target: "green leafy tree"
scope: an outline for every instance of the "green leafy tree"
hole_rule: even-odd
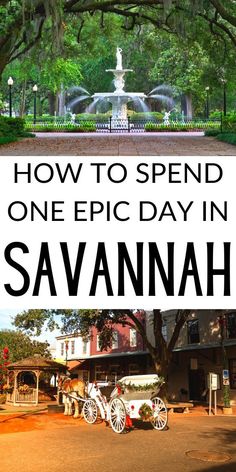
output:
[[[5,101],[8,100],[7,80],[10,74],[14,79],[14,107],[22,115],[25,109],[32,112],[33,100],[32,87],[36,82],[39,86],[37,111],[48,111],[48,102],[51,114],[58,110],[58,101],[63,109],[65,91],[71,86],[82,84],[90,93],[113,90],[112,76],[104,70],[114,67],[114,54],[117,44],[124,50],[125,67],[134,69],[135,73],[127,74],[126,90],[149,92],[154,87],[163,83],[174,84],[176,94],[184,95],[191,109],[191,102],[197,115],[203,112],[206,98],[205,87],[210,86],[211,104],[212,108],[221,108],[223,92],[220,77],[222,68],[227,81],[227,97],[229,108],[234,106],[235,75],[236,15],[234,1],[186,0],[173,1],[169,0],[154,1],[150,0],[133,2],[124,1],[95,1],[51,0],[23,1],[0,1],[0,31],[0,74],[4,70],[2,90]]]
[[[44,101],[48,101],[51,106],[51,112],[58,111],[58,98],[65,90],[73,85],[79,85],[81,78],[80,66],[76,60],[57,57],[53,58],[44,58],[43,67],[37,61],[34,53],[33,55],[17,60],[5,69],[3,77],[2,89],[7,101],[8,97],[7,80],[10,75],[14,78],[13,99],[14,108],[22,116],[25,112],[25,110],[32,111],[33,103],[33,93],[32,88],[34,84],[38,84],[38,114],[41,114]]]
[[[170,339],[166,340],[163,335],[163,313],[159,310],[153,310],[153,321],[151,327],[152,332],[150,337],[145,326],[140,318],[140,311],[128,310],[29,310],[17,315],[14,320],[14,324],[17,328],[29,333],[39,334],[47,322],[50,330],[55,329],[56,318],[59,314],[61,317],[61,328],[64,333],[71,333],[80,332],[86,339],[90,334],[91,327],[96,327],[100,336],[100,346],[103,351],[112,345],[112,336],[114,328],[117,324],[134,328],[141,336],[145,345],[151,356],[155,370],[160,375],[167,379],[169,366],[172,358],[172,354],[180,333],[190,313],[190,310],[178,310],[176,314],[175,325]]]
[[[40,342],[36,340],[31,340],[29,336],[19,331],[7,330],[1,330],[0,333],[0,389],[6,382],[7,365],[10,363],[38,354],[38,355],[49,358],[51,357],[50,353],[48,349],[49,345],[47,342]]]
[[[159,29],[163,29],[171,33],[186,34],[191,30],[200,30],[200,35],[202,28],[209,29],[212,35],[216,36],[222,40],[229,39],[235,47],[236,43],[236,6],[234,0],[180,0],[178,2],[170,0],[138,0],[131,2],[127,0],[115,1],[87,0],[86,2],[79,0],[37,0],[33,2],[29,0],[22,1],[18,0],[1,0],[0,5],[0,65],[0,75],[8,63],[23,55],[40,42],[43,32],[51,29],[53,36],[52,47],[61,44],[67,22],[77,18],[77,32],[76,37],[79,41],[84,28],[91,15],[95,14],[101,30],[110,19],[110,15],[122,18],[122,29],[127,32],[135,27],[150,24]],[[202,24],[199,29],[199,20]]]
[[[40,355],[44,357],[50,357],[50,353],[48,349],[49,345],[47,342],[40,342],[36,340],[32,340],[29,336],[19,331],[9,330],[0,330],[0,351],[1,353],[6,346],[9,350],[9,362],[14,362],[22,359],[28,357],[33,356],[36,354]]]

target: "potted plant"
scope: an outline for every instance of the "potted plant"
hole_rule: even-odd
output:
[[[223,414],[229,415],[232,414],[232,409],[230,403],[230,390],[228,374],[229,370],[228,369],[228,361],[227,354],[224,342],[227,335],[227,317],[225,313],[221,313],[218,319],[220,331],[220,341],[222,352],[223,375]],[[224,375],[224,372],[228,373],[226,374],[228,375]]]
[[[229,385],[223,385],[223,414],[230,415],[232,414],[232,408],[230,404],[230,398]]]
[[[18,391],[22,394],[28,394],[32,393],[32,388],[28,387],[30,386],[26,384],[22,385],[21,384],[18,388]]]

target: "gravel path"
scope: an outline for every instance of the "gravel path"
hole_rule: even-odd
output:
[[[135,134],[89,134],[78,135],[57,133],[38,133],[37,137],[25,139],[19,142],[6,145],[0,147],[0,155],[26,155],[30,156],[45,155],[94,155],[98,156],[113,155],[140,155],[144,156],[149,155],[200,155],[204,156],[219,155],[236,155],[236,147],[219,141],[213,138],[204,137],[201,133],[183,133],[176,135],[176,133]]]

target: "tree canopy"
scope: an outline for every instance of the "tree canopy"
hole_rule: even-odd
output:
[[[32,356],[36,354],[47,357],[50,357],[50,353],[48,349],[49,345],[47,342],[38,342],[40,341],[30,339],[30,337],[22,332],[18,331],[10,330],[0,330],[0,351],[1,353],[6,346],[9,351],[9,362],[14,362],[22,359],[28,357]]]
[[[234,90],[236,31],[236,3],[232,0],[137,0],[136,2],[108,0],[33,0],[14,0],[0,1],[0,75],[3,79],[2,92],[7,101],[7,77],[14,76],[14,105],[17,112],[32,111],[33,96],[32,87],[35,83],[40,84],[38,96],[38,111],[54,113],[58,108],[55,104],[61,91],[74,86],[82,85],[91,93],[112,90],[112,77],[104,71],[114,66],[114,52],[117,45],[121,46],[124,52],[125,66],[134,69],[135,74],[127,74],[126,86],[127,90],[147,92],[163,82],[174,86],[174,95],[190,95],[197,113],[204,110],[206,98],[205,87],[210,87],[211,100],[216,110],[222,108],[222,80],[227,80],[227,98],[230,105],[235,105]],[[51,98],[50,107],[42,107]]]
[[[146,326],[142,319],[143,310],[127,310],[29,310],[18,314],[14,320],[14,325],[25,332],[39,335],[46,324],[51,331],[58,325],[56,317],[60,314],[61,320],[61,328],[63,333],[74,333],[79,332],[83,337],[88,338],[92,327],[96,328],[99,334],[99,339],[101,350],[105,350],[112,345],[113,333],[116,325],[128,326],[135,329],[141,336],[145,345],[151,356],[155,369],[157,373],[166,377],[174,348],[182,328],[190,314],[190,310],[177,310],[175,317],[175,325],[170,339],[166,340],[163,335],[164,313],[159,310],[153,310],[153,316],[151,328],[151,334],[146,330]]]
[[[52,34],[51,47],[60,46],[67,26],[67,22],[76,18],[77,24],[76,38],[79,42],[82,31],[92,15],[95,15],[101,30],[105,24],[109,20],[111,15],[120,16],[123,20],[121,26],[126,31],[143,24],[150,24],[157,28],[176,34],[188,35],[190,31],[198,34],[204,24],[209,31],[223,42],[228,38],[236,47],[236,6],[234,0],[137,0],[133,2],[126,0],[117,1],[113,0],[37,0],[33,1],[29,0],[1,0],[0,5],[0,45],[1,73],[7,64],[28,51],[41,40],[43,32],[51,30]]]

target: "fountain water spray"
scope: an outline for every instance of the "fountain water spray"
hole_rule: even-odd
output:
[[[145,99],[150,98],[156,99],[165,104],[170,108],[173,106],[172,89],[167,85],[160,85],[156,87],[147,95],[143,93],[129,92],[125,92],[125,74],[134,70],[130,69],[123,69],[122,62],[122,49],[117,46],[116,53],[116,68],[106,70],[106,72],[112,72],[114,77],[113,81],[115,88],[114,92],[104,93],[96,93],[91,96],[87,90],[82,87],[73,87],[71,91],[78,90],[82,92],[81,96],[73,99],[68,103],[67,107],[71,108],[81,101],[89,99],[93,99],[93,102],[86,108],[86,112],[89,113],[96,110],[100,103],[110,103],[112,106],[112,120],[116,121],[119,128],[120,122],[122,119],[122,126],[126,127],[128,125],[127,114],[127,106],[128,102],[134,102],[135,105],[144,112],[150,112],[149,106],[145,103]]]

